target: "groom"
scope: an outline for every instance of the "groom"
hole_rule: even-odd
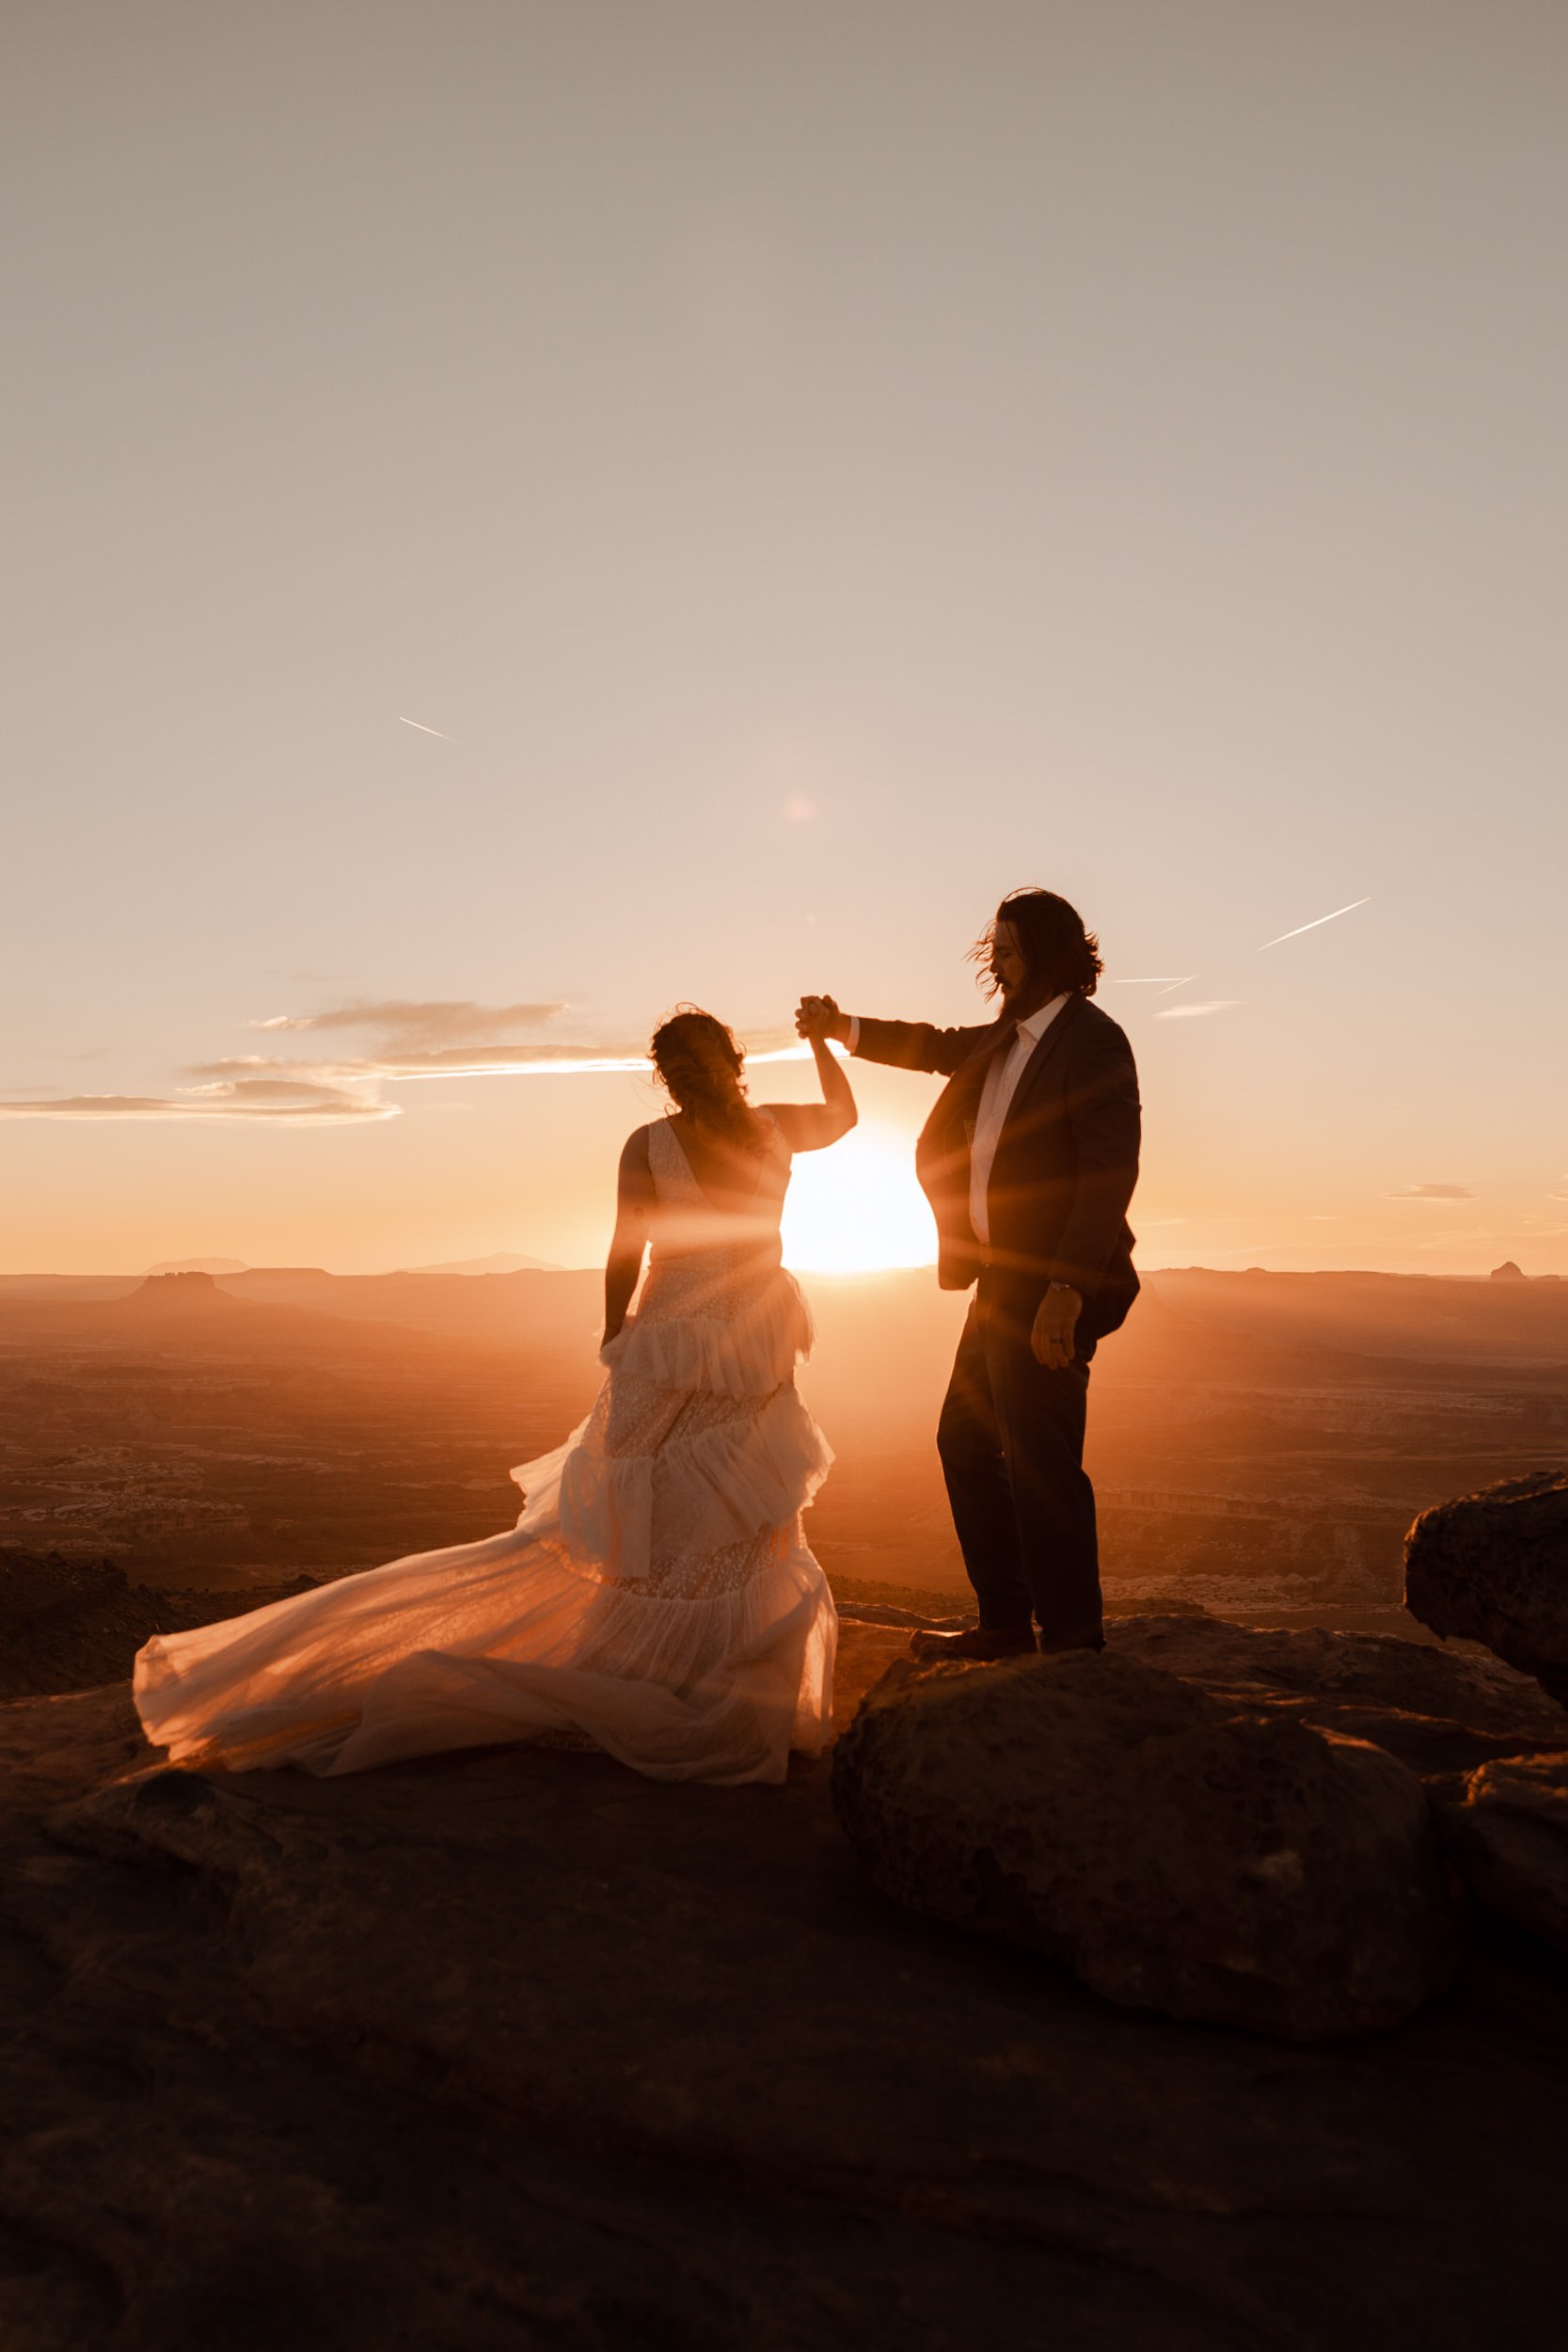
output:
[[[937,1219],[941,1287],[975,1290],[939,1422],[938,1444],[964,1565],[978,1599],[979,1627],[958,1634],[916,1633],[915,1653],[990,1661],[1035,1650],[1052,1653],[1103,1645],[1093,1487],[1082,1466],[1089,1362],[1099,1340],[1122,1323],[1139,1288],[1125,1214],[1136,1181],[1141,1118],[1133,1057],[1122,1029],[1090,1002],[1101,967],[1096,940],[1065,898],[1031,888],[1006,898],[978,946],[1003,1005],[996,1022],[959,1029],[843,1015],[832,997],[803,998],[797,1027],[834,1037],[859,1057],[949,1078],[916,1145],[916,1171]]]

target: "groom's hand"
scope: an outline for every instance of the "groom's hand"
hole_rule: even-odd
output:
[[[797,1034],[807,1041],[825,1036],[840,1042],[847,1042],[849,1024],[832,996],[802,996],[796,1016]]]
[[[1044,1368],[1058,1369],[1069,1367],[1075,1358],[1075,1327],[1083,1307],[1082,1295],[1074,1289],[1057,1285],[1047,1291],[1036,1313],[1031,1336],[1032,1352]]]

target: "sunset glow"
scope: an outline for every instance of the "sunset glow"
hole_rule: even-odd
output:
[[[830,1153],[802,1155],[796,1162],[782,1226],[785,1262],[800,1272],[859,1273],[933,1263],[937,1253],[932,1216],[915,1180],[909,1136],[895,1128],[876,1122],[863,1124]]]
[[[965,952],[1006,890],[1031,882],[1063,891],[1101,937],[1101,1006],[1127,1029],[1139,1067],[1147,1141],[1134,1224],[1145,1261],[1568,1276],[1560,1105],[1564,734],[1560,689],[1560,10],[1462,10],[1430,41],[1387,9],[1357,12],[1353,65],[1335,11],[1265,12],[1243,41],[1223,11],[1003,8],[981,39],[969,10],[697,11],[398,8],[377,34],[375,103],[327,10],[249,10],[194,57],[181,11],[91,8],[93,41],[35,0],[13,16],[7,87],[26,93],[4,157],[22,256],[5,397],[20,476],[7,549],[26,588],[5,645],[15,814],[0,1120],[6,1271],[115,1272],[197,1253],[365,1273],[514,1252],[567,1266],[603,1263],[626,1135],[666,1108],[644,1060],[653,1025],[681,1002],[716,1011],[748,1044],[753,1099],[811,1100],[815,1075],[789,1047],[799,995],[946,1027],[989,1017]],[[798,1169],[785,1233],[802,1267],[928,1263],[933,1237],[910,1161],[936,1081],[857,1065],[858,1135]],[[1497,943],[1473,979],[1455,958],[1462,940]]]

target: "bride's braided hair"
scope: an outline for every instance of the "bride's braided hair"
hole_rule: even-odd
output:
[[[682,1006],[660,1025],[651,1040],[650,1053],[657,1073],[678,1108],[736,1150],[753,1153],[762,1150],[762,1135],[746,1101],[742,1074],[744,1056],[730,1029],[714,1016],[693,1006]]]

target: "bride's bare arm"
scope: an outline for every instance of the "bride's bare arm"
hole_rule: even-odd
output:
[[[796,1152],[817,1150],[832,1145],[857,1124],[858,1111],[845,1066],[830,1050],[828,1025],[808,1031],[824,1099],[820,1104],[768,1104],[786,1142]]]
[[[624,1148],[619,1164],[616,1223],[606,1265],[604,1344],[608,1344],[622,1329],[639,1278],[653,1218],[655,1191],[649,1161],[646,1127],[635,1131]]]

